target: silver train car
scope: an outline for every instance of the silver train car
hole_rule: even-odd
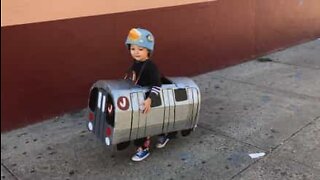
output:
[[[94,83],[90,90],[88,103],[89,117],[87,124],[88,130],[94,133],[98,139],[102,141],[108,146],[117,145],[117,149],[123,149],[127,147],[131,141],[143,138],[149,136],[157,135],[165,133],[174,133],[180,131],[182,136],[189,135],[197,126],[200,108],[200,101],[201,99],[199,87],[190,78],[182,77],[175,77],[169,78],[163,77],[162,80],[161,92],[157,99],[152,101],[150,113],[145,114],[142,112],[143,108],[143,102],[149,89],[134,84],[129,80],[100,80]]]

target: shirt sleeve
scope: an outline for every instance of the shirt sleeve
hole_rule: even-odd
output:
[[[155,65],[156,64],[150,63],[148,70],[150,74],[150,90],[148,94],[152,101],[160,95],[161,89],[161,80],[160,73],[158,69]]]

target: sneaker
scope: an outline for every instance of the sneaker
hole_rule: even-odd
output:
[[[143,149],[139,148],[136,153],[131,159],[133,160],[131,161],[141,161],[148,157],[150,154],[149,150],[147,149]]]
[[[158,139],[158,143],[156,145],[157,148],[161,148],[165,147],[167,143],[169,140],[170,139],[166,136],[160,136]]]

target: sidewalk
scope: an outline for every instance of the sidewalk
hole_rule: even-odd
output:
[[[59,180],[74,179],[92,180],[99,179],[215,179],[241,179],[245,180],[274,179],[319,179],[320,175],[320,40],[315,40],[310,42],[296,46],[265,56],[264,59],[253,60],[239,65],[193,77],[201,89],[202,101],[198,128],[190,136],[173,139],[164,149],[154,149],[149,157],[144,161],[136,163],[129,160],[136,148],[132,145],[124,151],[115,152],[108,149],[90,133],[86,129],[87,112],[84,110],[48,120],[44,122],[1,134],[1,179],[55,179]],[[264,157],[252,159],[248,154],[266,152]]]

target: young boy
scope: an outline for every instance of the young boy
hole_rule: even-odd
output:
[[[141,86],[146,86],[150,88],[150,90],[148,93],[143,105],[144,105],[143,113],[148,113],[151,109],[151,104],[154,99],[159,96],[161,85],[160,74],[156,65],[149,59],[154,49],[154,37],[151,32],[145,29],[138,28],[134,28],[129,31],[129,34],[125,43],[127,46],[134,61],[130,69],[132,76],[130,79],[137,84]],[[141,161],[150,155],[150,137],[146,137],[143,144],[141,144],[137,151],[132,158],[133,161]],[[160,148],[164,147],[169,140],[168,136],[160,135],[156,147]]]

